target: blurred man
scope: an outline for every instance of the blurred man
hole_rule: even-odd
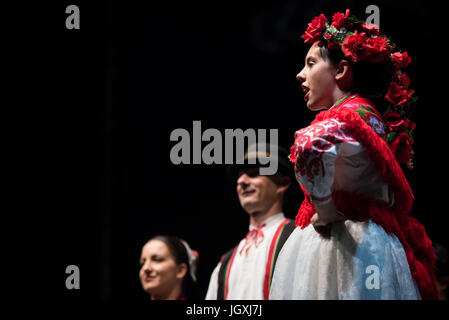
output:
[[[230,173],[234,178],[237,184],[237,193],[241,206],[249,214],[249,231],[244,239],[235,247],[222,256],[220,261],[212,274],[206,298],[207,300],[238,299],[268,299],[270,284],[276,260],[280,250],[295,226],[294,222],[284,216],[283,210],[284,196],[291,184],[291,179],[293,168],[288,160],[288,154],[284,149],[271,145],[263,145],[262,148],[270,153],[260,152],[260,143],[256,152],[254,144],[245,154],[245,161],[260,159],[265,156],[278,160],[278,172],[272,176],[260,175],[260,165],[235,165],[231,167]]]

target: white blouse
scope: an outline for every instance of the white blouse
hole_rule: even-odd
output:
[[[382,181],[381,174],[370,159],[366,150],[360,143],[344,131],[344,123],[334,119],[327,119],[295,132],[295,145],[298,158],[295,164],[295,173],[297,181],[310,193],[312,205],[324,205],[330,202],[333,191],[345,191],[360,194],[372,199],[389,205],[393,205],[394,197],[387,184]]]
[[[261,225],[266,225],[261,229],[263,233],[263,238],[259,237],[257,241],[257,246],[248,242],[243,239],[239,243],[235,257],[231,267],[229,279],[227,300],[264,300],[263,289],[264,281],[266,270],[266,265],[269,254],[269,248],[276,231],[281,223],[286,219],[283,213],[279,213],[268,218]],[[206,300],[217,300],[218,276],[221,265],[220,262],[213,271],[206,296]],[[256,226],[250,226],[249,231],[256,229]]]

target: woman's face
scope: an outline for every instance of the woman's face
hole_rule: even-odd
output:
[[[305,66],[296,77],[296,78],[302,82],[301,86],[305,94],[304,98],[309,109],[315,111],[331,107],[334,102],[334,93],[337,86],[335,77],[336,73],[336,69],[330,64],[328,59],[324,60],[321,54],[321,48],[316,41],[311,47],[308,52],[305,59]]]
[[[150,240],[142,249],[140,262],[141,266],[139,275],[143,289],[153,297],[156,296],[163,296],[168,294],[178,286],[181,286],[182,280],[185,274],[184,268],[177,264],[167,245],[163,241],[154,239],[156,240]]]

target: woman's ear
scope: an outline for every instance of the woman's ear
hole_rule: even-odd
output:
[[[353,80],[352,69],[347,60],[341,60],[338,64],[336,70],[335,76],[335,80],[339,83],[339,85],[344,91],[348,91],[351,89]]]
[[[182,263],[178,265],[178,270],[176,274],[176,278],[178,279],[182,279],[184,278],[186,274],[188,269],[186,263]]]

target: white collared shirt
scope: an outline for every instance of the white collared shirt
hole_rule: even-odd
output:
[[[238,246],[236,254],[230,270],[227,300],[264,300],[263,288],[266,270],[266,266],[270,247],[272,240],[278,227],[285,219],[284,213],[278,213],[265,220],[261,225],[266,224],[262,229],[264,237],[260,242],[258,246],[252,245],[247,252],[246,248],[242,251],[245,246],[245,238],[241,240]],[[217,300],[218,276],[221,265],[220,262],[213,271],[206,296],[206,300]],[[253,230],[257,226],[250,226],[249,231]]]

